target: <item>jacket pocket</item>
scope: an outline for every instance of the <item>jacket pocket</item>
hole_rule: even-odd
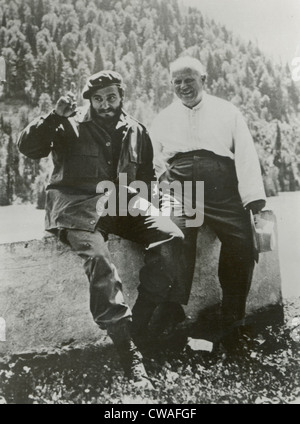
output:
[[[82,140],[72,140],[68,146],[68,153],[65,159],[65,175],[68,179],[77,180],[96,178],[98,177],[99,157],[98,146],[88,140],[83,143]]]
[[[99,161],[98,154],[70,154],[66,160],[65,167],[65,176],[69,179],[73,179],[77,180],[79,179],[83,179],[98,178],[98,171]]]

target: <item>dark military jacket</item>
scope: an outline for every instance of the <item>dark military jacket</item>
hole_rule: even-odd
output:
[[[36,118],[20,133],[18,141],[19,150],[29,158],[36,159],[47,157],[51,152],[53,163],[53,170],[49,184],[46,189],[46,230],[69,228],[93,231],[99,219],[96,207],[98,200],[103,194],[96,193],[96,188],[99,182],[107,180],[117,183],[120,172],[126,174],[128,184],[136,180],[140,180],[149,183],[156,178],[153,166],[153,153],[152,144],[147,131],[143,125],[122,111],[112,136],[106,131],[92,115],[90,108],[82,108],[73,116],[69,118],[60,117],[52,111],[48,116]],[[115,140],[111,138],[117,137],[120,143],[117,164],[113,159],[113,148]]]

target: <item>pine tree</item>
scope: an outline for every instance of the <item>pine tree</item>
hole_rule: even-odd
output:
[[[29,22],[26,26],[26,39],[31,47],[33,55],[35,56],[37,54],[36,43],[36,37],[37,27],[32,27],[34,26],[30,23]]]
[[[6,27],[7,25],[6,13],[4,12],[2,16],[1,27]]]
[[[207,76],[207,85],[209,88],[211,87],[214,80],[218,76],[215,74],[214,65],[214,61],[211,52],[209,52],[209,53],[206,66]]]
[[[97,44],[94,56],[95,62],[94,61],[93,73],[99,72],[100,71],[104,69],[104,64],[100,48],[99,44],[98,46]]]
[[[40,28],[41,28],[42,21],[44,14],[44,7],[43,0],[38,0],[37,6],[36,9],[32,11],[35,18],[36,25]]]
[[[175,48],[176,57],[180,57],[179,56],[182,51],[182,47],[180,42],[178,33],[176,33],[175,36],[174,44]]]
[[[132,29],[132,18],[128,15],[126,15],[124,25],[123,31],[126,37],[127,37]]]
[[[93,51],[94,47],[94,43],[93,39],[94,39],[91,26],[89,25],[86,32],[86,43],[90,50]]]

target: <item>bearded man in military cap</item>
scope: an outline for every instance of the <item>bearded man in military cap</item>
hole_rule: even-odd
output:
[[[58,100],[54,110],[46,116],[39,117],[29,124],[20,134],[18,144],[20,151],[28,157],[34,159],[46,157],[51,153],[54,166],[53,172],[46,192],[46,230],[54,233],[71,247],[84,261],[84,268],[90,284],[90,308],[94,319],[100,328],[106,330],[117,349],[122,364],[129,378],[139,385],[148,385],[149,379],[143,364],[142,356],[133,340],[144,332],[157,306],[162,304],[180,307],[180,282],[173,276],[174,264],[170,263],[170,251],[176,243],[181,242],[183,234],[168,217],[154,216],[146,212],[149,208],[148,198],[133,203],[134,214],[126,214],[117,212],[116,216],[100,213],[98,205],[106,202],[107,194],[101,184],[108,181],[120,186],[120,174],[126,175],[128,185],[135,180],[142,181],[148,185],[155,179],[152,144],[146,128],[123,110],[124,91],[122,77],[115,71],[102,71],[90,76],[83,92],[83,98],[89,100],[88,105],[77,109],[73,94],[69,93]],[[138,288],[138,297],[132,311],[124,300],[121,281],[113,262],[106,242],[109,232],[142,244],[146,249],[145,264],[140,271],[140,284]]]

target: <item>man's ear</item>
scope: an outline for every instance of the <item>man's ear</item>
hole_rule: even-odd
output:
[[[125,91],[123,87],[118,87],[119,93],[122,100],[124,99],[124,97]]]

